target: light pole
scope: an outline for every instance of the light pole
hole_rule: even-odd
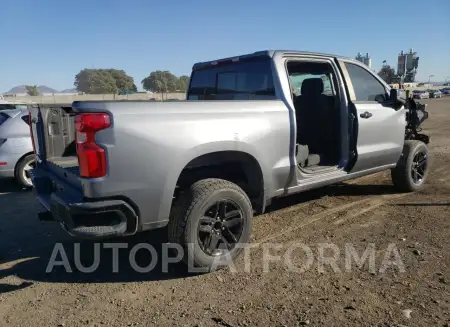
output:
[[[431,78],[435,76],[433,75],[429,75],[428,85],[429,84],[430,85]]]

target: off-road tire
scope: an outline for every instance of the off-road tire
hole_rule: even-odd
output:
[[[429,159],[428,148],[426,144],[420,141],[414,140],[407,140],[405,142],[402,154],[395,168],[391,170],[391,177],[394,185],[399,191],[404,192],[413,192],[418,191],[423,188],[426,181],[429,170]],[[424,174],[421,183],[415,183],[412,176],[412,168],[414,157],[421,151],[426,154],[427,162]]]
[[[31,189],[33,185],[28,182],[24,177],[23,175],[23,171],[25,167],[26,166],[35,159],[35,158],[34,154],[29,154],[22,158],[17,164],[15,170],[15,178],[18,183],[22,188],[27,189]]]
[[[225,180],[212,178],[198,181],[182,192],[176,200],[171,211],[170,220],[168,226],[168,238],[170,243],[175,243],[181,245],[183,252],[183,261],[187,264],[189,268],[196,268],[195,272],[209,272],[224,266],[214,267],[214,257],[205,253],[200,246],[197,235],[197,229],[200,218],[208,207],[212,204],[221,199],[228,199],[239,205],[243,215],[243,227],[241,235],[238,240],[238,244],[248,243],[250,238],[252,224],[253,212],[251,203],[247,195],[240,187],[233,183]],[[234,247],[229,253],[227,259],[231,258],[233,261],[240,253],[243,247]]]

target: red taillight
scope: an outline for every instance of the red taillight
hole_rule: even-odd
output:
[[[88,114],[80,114],[76,116],[75,125],[77,131],[82,132],[96,132],[106,128],[110,127],[110,119],[108,115],[104,113],[92,113]]]
[[[33,151],[36,155],[36,150],[34,137],[32,127],[32,116],[30,111],[28,116],[29,118],[29,126],[32,143]]]
[[[111,126],[110,117],[104,113],[90,113],[88,114],[78,114],[75,119],[77,153],[79,162],[80,174],[81,177],[90,178],[96,178],[105,176],[107,171],[106,164],[106,154],[104,149],[95,143],[95,133],[99,131],[107,128]]]

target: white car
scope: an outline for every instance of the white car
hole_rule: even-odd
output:
[[[429,93],[428,91],[418,90],[413,90],[412,95],[414,99],[429,99]]]
[[[1,99],[0,100],[0,111],[5,110],[23,109],[27,109],[27,104],[23,102],[13,101],[8,101]]]
[[[34,166],[34,158],[32,141],[30,136],[29,115],[27,108],[24,109],[0,110],[0,178],[15,178],[20,185],[25,188],[31,188],[32,186],[30,171]]]

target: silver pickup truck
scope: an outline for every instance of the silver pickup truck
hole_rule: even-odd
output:
[[[94,101],[74,102],[71,106],[51,105],[30,107],[31,130],[36,156],[36,167],[31,174],[38,200],[45,209],[38,216],[43,220],[57,220],[70,235],[91,238],[131,235],[143,231],[167,226],[170,242],[179,244],[185,249],[192,245],[185,257],[197,267],[211,267],[213,261],[226,255],[235,258],[250,239],[253,213],[263,213],[272,199],[391,169],[393,184],[401,191],[417,191],[424,185],[429,168],[427,144],[430,138],[418,133],[420,124],[428,115],[425,106],[405,97],[402,91],[392,89],[366,66],[357,61],[332,55],[293,51],[261,51],[253,54],[194,64],[186,100],[161,102],[141,101]]]

